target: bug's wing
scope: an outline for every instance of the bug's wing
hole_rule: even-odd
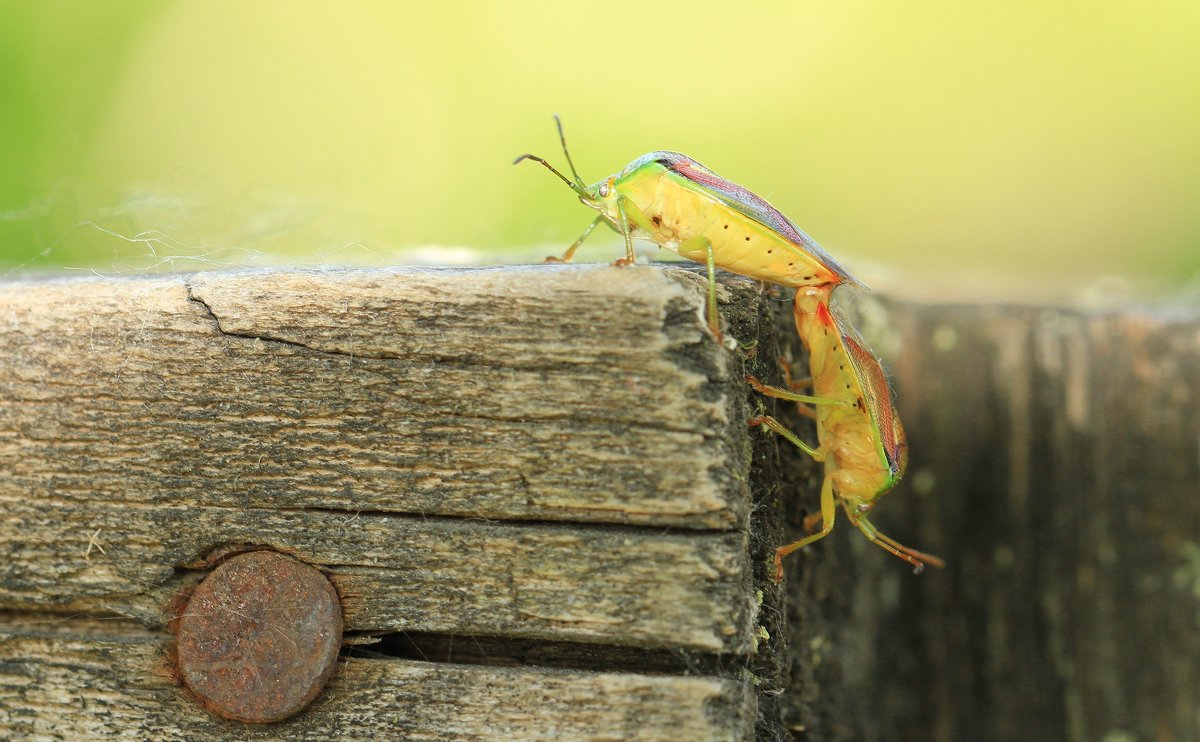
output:
[[[889,384],[881,364],[846,317],[835,308],[831,308],[837,327],[841,334],[847,355],[853,366],[863,393],[868,413],[880,438],[880,443],[892,474],[898,478],[903,472],[907,463],[907,449],[906,436],[893,402]]]
[[[761,197],[745,188],[721,177],[688,156],[675,152],[662,151],[650,154],[638,159],[643,163],[651,159],[660,163],[685,179],[703,186],[714,194],[727,206],[771,229],[803,251],[813,256],[822,264],[846,283],[862,286],[863,284],[844,269],[810,237]]]

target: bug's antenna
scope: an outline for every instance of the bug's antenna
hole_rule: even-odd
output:
[[[514,165],[524,160],[529,160],[537,162],[541,164],[565,183],[582,198],[587,198],[587,193],[585,188],[572,181],[565,176],[544,159],[535,155],[526,153],[519,156],[513,162]]]
[[[586,187],[576,170],[566,144],[563,126],[559,116],[556,112],[553,116],[556,124],[562,147],[570,168],[576,184],[581,189],[585,189]]]

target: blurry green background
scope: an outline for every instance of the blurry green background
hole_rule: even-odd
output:
[[[1197,296],[1200,281],[1200,3],[890,1],[705,4],[693,2],[512,3],[462,2],[9,2],[0,6],[0,277],[65,268],[115,273],[286,263],[494,262],[536,259],[569,245],[591,218],[565,187],[535,165],[510,166],[513,156],[530,150],[562,164],[550,114],[560,112],[583,179],[593,182],[651,149],[679,149],[770,200],[868,283],[928,297]],[[614,234],[596,235],[582,260],[612,259],[619,253]]]

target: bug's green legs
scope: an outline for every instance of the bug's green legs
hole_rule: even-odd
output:
[[[848,401],[800,394],[786,389],[764,385],[755,377],[747,375],[746,380],[750,386],[760,393],[770,397],[811,404],[840,405],[848,405]]]
[[[937,567],[944,567],[944,563],[940,558],[920,552],[902,545],[881,533],[862,515],[855,517],[847,504],[847,510],[855,524],[869,540],[887,551],[913,565],[915,574],[919,574],[924,571],[926,561]]]
[[[779,548],[775,552],[774,562],[775,568],[775,581],[780,582],[783,578],[783,572],[782,559],[793,552],[827,535],[833,528],[836,515],[836,503],[833,490],[832,478],[827,476],[823,483],[821,494],[821,513],[822,525],[821,530],[797,541]]]
[[[945,561],[938,557],[900,544],[894,540],[881,533],[877,532],[879,540],[894,547],[898,550],[904,553],[914,557],[923,562],[940,569],[945,567]]]
[[[781,358],[778,361],[781,367],[785,383],[783,388],[788,390],[795,391],[806,388],[812,387],[813,381],[811,377],[799,379],[793,379],[789,362],[787,359]],[[812,408],[798,403],[797,410],[801,415],[815,420],[817,417],[816,411]],[[753,386],[760,382],[756,379],[752,377],[748,377],[749,383]],[[765,384],[764,389],[760,391],[767,395]]]
[[[711,241],[706,239],[705,243],[708,285],[708,303],[707,310],[709,326],[718,343],[724,342],[720,326],[720,320],[717,301],[717,286],[716,282],[714,250]]]
[[[813,385],[813,381],[811,377],[807,377],[799,379],[793,379],[792,372],[788,360],[781,357],[778,361],[782,370],[786,387],[792,390],[802,389]]]
[[[680,244],[678,250],[679,254],[695,254],[703,249],[707,271],[707,305],[706,310],[708,323],[711,331],[718,342],[722,342],[723,335],[720,329],[720,318],[718,308],[715,257],[713,245],[710,240],[701,236],[689,239]]]
[[[812,457],[816,461],[821,462],[825,460],[825,453],[809,445],[771,416],[758,416],[748,421],[751,426],[763,426],[780,435]]]
[[[550,256],[545,259],[545,262],[570,262],[578,249],[599,223],[603,222],[603,216],[599,216],[594,219],[580,236],[571,245],[564,253],[561,257]]]

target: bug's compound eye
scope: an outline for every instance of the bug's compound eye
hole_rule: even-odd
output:
[[[609,186],[608,182],[606,182],[601,184],[598,191],[598,195],[602,198],[608,197],[609,193]]]

